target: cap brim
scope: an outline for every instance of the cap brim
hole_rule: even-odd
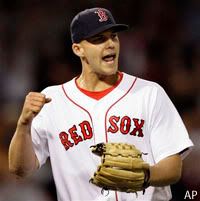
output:
[[[129,29],[129,26],[125,24],[107,24],[109,25],[104,25],[106,26],[100,27],[101,28],[95,30],[90,33],[88,33],[88,35],[83,38],[86,39],[87,39],[94,36],[107,30],[111,30],[110,29],[114,31],[115,32],[120,32],[125,31]]]

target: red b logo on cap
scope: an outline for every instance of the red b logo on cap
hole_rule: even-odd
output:
[[[108,19],[108,17],[105,11],[101,9],[99,9],[96,11],[94,12],[97,13],[99,17],[99,21],[101,22],[109,20]]]

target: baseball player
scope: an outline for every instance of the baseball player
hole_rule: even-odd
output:
[[[142,200],[165,201],[171,199],[170,185],[178,181],[181,175],[182,160],[188,153],[193,144],[177,111],[162,87],[155,83],[119,71],[118,64],[120,46],[118,32],[127,30],[128,26],[124,24],[117,24],[109,10],[102,8],[91,8],[78,13],[71,22],[72,51],[81,59],[82,69],[82,74],[61,85],[47,87],[41,92],[31,92],[26,96],[22,112],[17,123],[17,127],[9,148],[9,168],[11,172],[23,177],[32,173],[46,163],[46,159],[50,157],[51,165],[57,191],[57,200],[62,201],[77,201],[102,200],[123,201]],[[122,191],[116,189],[106,188],[108,192],[102,191],[101,185],[95,185],[90,181],[102,159],[91,152],[90,147],[99,143],[122,143],[134,145],[139,150],[144,153],[142,157],[145,163],[149,165],[148,185],[145,186],[145,194],[140,190],[136,193],[127,193],[126,184]],[[133,166],[133,162],[129,165]]]

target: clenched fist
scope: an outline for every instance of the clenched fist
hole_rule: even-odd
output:
[[[31,123],[33,119],[41,110],[44,105],[45,104],[50,102],[51,100],[51,98],[45,98],[47,97],[43,94],[38,92],[29,92],[25,99],[24,105],[18,122],[19,124],[23,124],[27,125]]]

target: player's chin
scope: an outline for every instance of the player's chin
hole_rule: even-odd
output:
[[[118,72],[118,68],[114,68],[110,69],[105,69],[103,70],[102,75],[109,76],[114,75]]]
[[[110,64],[111,63],[105,63],[104,66],[103,71],[105,74],[106,75],[112,75],[117,73],[118,71],[118,64],[114,63]]]

